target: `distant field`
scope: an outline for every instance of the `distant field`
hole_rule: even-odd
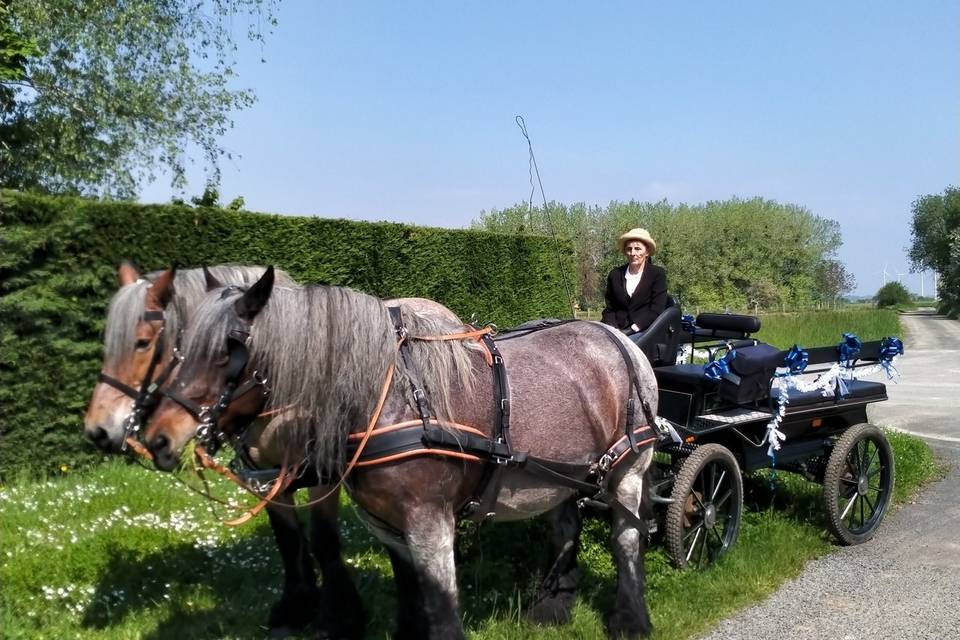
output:
[[[890,336],[903,337],[896,311],[858,308],[849,310],[767,314],[761,315],[761,330],[757,338],[786,350],[796,343],[802,347],[828,346],[838,344],[845,332],[853,332],[862,340],[877,340]]]

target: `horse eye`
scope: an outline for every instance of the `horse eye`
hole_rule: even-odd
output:
[[[214,363],[216,367],[224,367],[228,364],[229,360],[229,354],[224,354],[216,359]]]
[[[138,339],[136,342],[135,347],[137,351],[142,351],[147,349],[151,345],[151,341],[147,339]]]

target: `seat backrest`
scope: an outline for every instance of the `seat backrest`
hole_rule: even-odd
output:
[[[653,367],[672,365],[676,363],[681,327],[681,310],[673,297],[668,295],[666,308],[644,332],[637,341],[637,345],[643,350]]]

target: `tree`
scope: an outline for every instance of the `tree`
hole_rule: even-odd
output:
[[[881,287],[876,296],[876,299],[878,308],[890,307],[910,303],[912,298],[910,294],[902,284],[896,281],[892,281]]]
[[[817,289],[825,301],[836,303],[837,299],[850,292],[856,287],[856,280],[853,274],[849,273],[842,262],[833,259],[823,261],[818,265],[816,275]]]
[[[926,195],[915,200],[912,206],[912,242],[909,253],[914,269],[931,268],[940,275],[939,292],[943,311],[952,315],[960,312],[960,188],[948,187],[942,195]]]
[[[218,140],[231,125],[230,112],[253,104],[253,93],[230,88],[235,76],[232,59],[236,48],[231,35],[231,18],[238,13],[250,17],[249,38],[263,39],[259,24],[274,25],[273,9],[277,0],[167,0],[0,0],[0,187],[132,197],[142,178],[154,179],[156,169],[166,167],[177,185],[183,183],[187,147],[195,145],[201,152],[212,182],[218,181],[218,159],[225,153]]]

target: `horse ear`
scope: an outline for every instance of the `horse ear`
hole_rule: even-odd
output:
[[[217,279],[209,270],[205,265],[202,268],[202,270],[204,275],[206,287],[206,291],[209,292],[215,289],[221,288],[225,285]]]
[[[147,288],[145,302],[145,309],[164,310],[169,303],[174,293],[174,281],[176,270],[176,266],[172,266],[155,279],[151,286]]]
[[[123,286],[134,283],[140,278],[140,275],[136,268],[128,261],[123,261],[118,268],[118,276],[119,284]]]
[[[256,315],[260,312],[270,298],[274,283],[274,271],[273,266],[269,266],[264,273],[262,277],[247,290],[235,304],[235,308],[238,314],[243,318],[252,321]]]

